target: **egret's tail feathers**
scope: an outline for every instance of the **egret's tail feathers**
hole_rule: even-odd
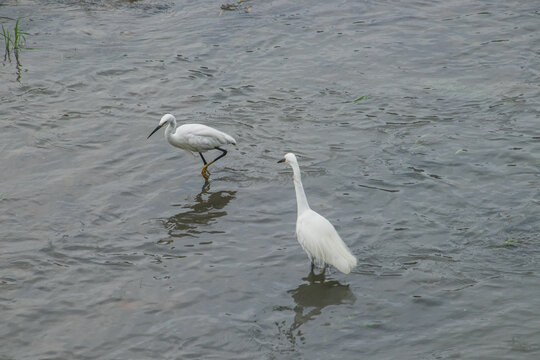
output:
[[[348,274],[357,264],[357,259],[352,254],[346,244],[338,236],[337,240],[329,244],[320,242],[315,244],[311,244],[309,251],[304,248],[310,257],[312,257],[316,265],[320,267],[325,263],[333,266],[343,273]]]
[[[347,274],[357,265],[357,259],[353,256],[351,252],[345,243],[340,239],[334,243],[332,247],[332,251],[326,251],[326,257],[325,261],[329,264],[334,266],[340,271]]]
[[[345,253],[347,254],[342,254],[342,256],[336,260],[334,264],[331,264],[335,267],[340,271],[346,274],[349,274],[352,269],[357,266],[357,259],[349,252]]]

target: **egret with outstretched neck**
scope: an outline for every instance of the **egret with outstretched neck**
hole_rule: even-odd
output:
[[[176,118],[171,114],[164,114],[161,119],[158,126],[148,135],[147,139],[162,127],[166,125],[165,133],[165,137],[170,144],[178,148],[191,152],[198,152],[204,164],[201,173],[204,178],[208,179],[210,174],[207,168],[212,164],[227,154],[227,151],[221,147],[229,144],[236,145],[236,140],[228,134],[208,126],[200,124],[184,124],[177,127]],[[218,150],[222,153],[212,161],[207,162],[202,153],[210,150]]]
[[[342,272],[348,274],[357,264],[357,260],[352,254],[347,246],[340,237],[332,224],[325,218],[310,208],[302,185],[300,170],[296,156],[292,153],[287,153],[283,159],[277,163],[286,162],[293,168],[293,180],[295,188],[297,203],[297,215],[296,232],[298,241],[307,254],[311,262],[311,271],[313,272],[314,266],[326,268],[326,264],[332,265]]]

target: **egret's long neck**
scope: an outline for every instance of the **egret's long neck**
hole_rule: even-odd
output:
[[[168,138],[174,134],[176,129],[176,122],[177,121],[173,120],[168,123],[166,128],[165,131],[165,137]]]
[[[302,184],[300,170],[298,164],[294,163],[290,163],[293,170],[293,180],[295,188],[296,195],[297,201],[297,206],[298,216],[305,211],[310,209],[308,203]]]

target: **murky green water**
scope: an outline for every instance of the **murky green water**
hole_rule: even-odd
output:
[[[538,55],[540,12],[532,1],[435,1],[245,2],[238,11],[220,11],[221,2],[156,1],[7,1],[0,2],[0,23],[11,29],[19,16],[30,48],[20,51],[20,67],[6,59],[0,67],[0,144],[2,152],[0,179],[0,359],[532,359],[540,357],[539,219],[540,147],[540,63]],[[331,270],[325,278],[309,276],[309,263],[294,236],[296,209],[291,170],[275,162],[290,150],[298,154],[310,206],[330,219],[358,258],[359,265],[349,276]],[[175,114],[180,122],[201,122],[235,136],[239,145],[213,167],[211,181],[204,185],[200,159],[170,147],[161,135],[145,139],[166,111]]]

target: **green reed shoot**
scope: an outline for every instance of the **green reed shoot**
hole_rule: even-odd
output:
[[[4,60],[7,58],[11,58],[11,44],[12,40],[11,39],[10,32],[6,31],[6,30],[2,24],[2,36],[4,40],[5,44],[5,53]]]
[[[360,101],[364,100],[368,98],[368,95],[363,95],[365,96],[362,96],[352,101],[355,103],[356,103]]]
[[[26,36],[28,33],[21,31],[19,26],[21,18],[18,18],[16,21],[15,26],[12,32],[7,29],[2,24],[2,32],[1,34],[4,40],[5,49],[5,53],[4,60],[9,59],[11,62],[11,53],[13,52],[17,62],[20,66],[19,55],[19,50],[23,49],[26,42]]]
[[[22,49],[26,43],[26,35],[28,35],[28,33],[19,30],[20,17],[16,20],[16,24],[14,30],[15,39],[13,43],[15,49]]]

